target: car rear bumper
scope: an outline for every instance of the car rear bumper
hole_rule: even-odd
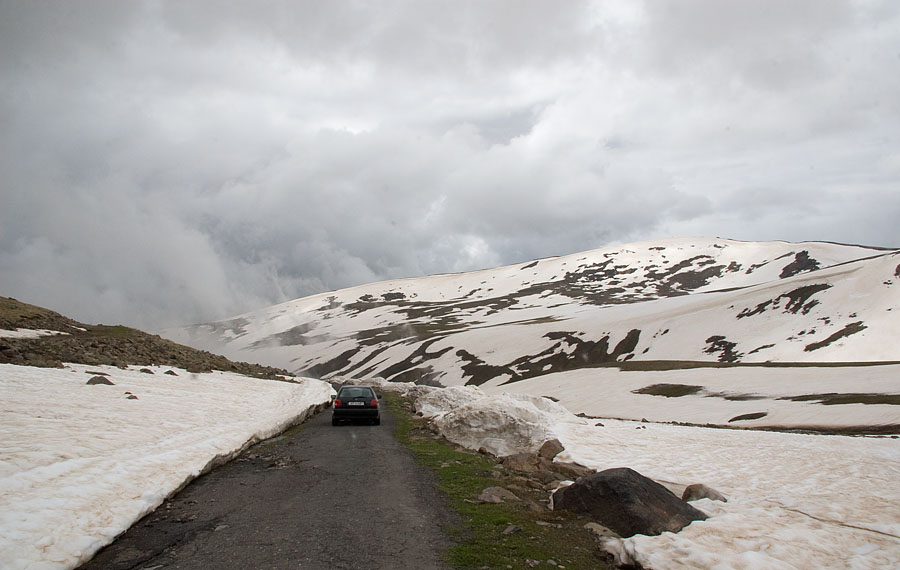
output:
[[[333,408],[333,419],[374,419],[379,417],[379,409],[375,408],[346,408]]]

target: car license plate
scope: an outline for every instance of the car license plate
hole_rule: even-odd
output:
[[[348,402],[348,405],[353,406],[362,406],[366,404],[363,402]]]

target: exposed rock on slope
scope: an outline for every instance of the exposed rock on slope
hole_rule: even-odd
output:
[[[172,339],[237,358],[280,366],[310,376],[384,377],[391,380],[448,385],[513,382],[557,372],[639,361],[776,362],[900,361],[900,349],[891,339],[900,335],[900,251],[823,243],[743,242],[719,239],[674,239],[620,246],[490,270],[377,283],[300,299],[225,321],[165,332]]]

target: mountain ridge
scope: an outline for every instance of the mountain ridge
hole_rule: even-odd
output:
[[[163,332],[174,340],[246,360],[274,365],[315,377],[373,377],[446,385],[507,382],[578,368],[604,366],[625,361],[685,360],[715,362],[864,362],[900,360],[900,354],[885,340],[900,332],[894,308],[900,309],[900,250],[818,242],[747,242],[717,238],[673,238],[619,245],[477,271],[384,281],[305,297],[221,321]]]

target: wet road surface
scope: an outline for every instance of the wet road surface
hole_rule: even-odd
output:
[[[357,425],[330,426],[330,409],[304,423],[303,428],[252,447],[235,460],[199,478],[130,529],[80,568],[84,570],[295,569],[322,570],[389,569],[444,570],[440,555],[451,544],[441,531],[441,526],[454,520],[434,486],[431,472],[417,466],[407,451],[392,437],[394,417],[383,409],[381,426]]]

